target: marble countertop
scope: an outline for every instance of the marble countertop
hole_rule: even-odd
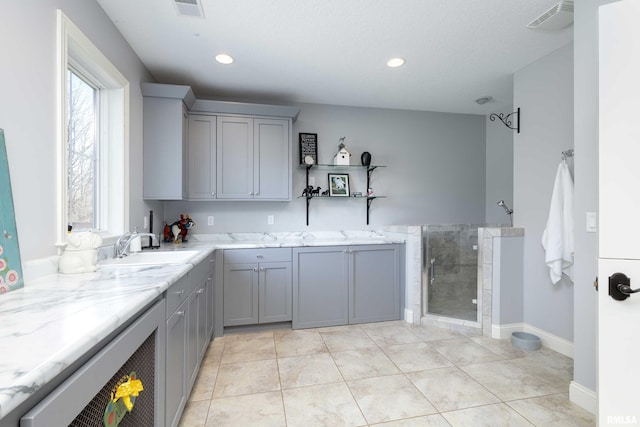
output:
[[[25,287],[0,296],[0,340],[5,350],[0,358],[0,420],[41,387],[61,373],[66,368],[159,297],[169,286],[187,273],[191,268],[215,249],[285,247],[401,243],[397,238],[390,238],[381,233],[372,231],[354,232],[336,232],[264,233],[233,233],[209,235],[193,235],[186,244],[164,244],[161,250],[197,249],[201,252],[187,263],[138,266],[101,266],[97,272],[72,275],[48,274],[26,282]]]

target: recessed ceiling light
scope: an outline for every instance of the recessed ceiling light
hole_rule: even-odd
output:
[[[227,54],[217,54],[215,58],[217,62],[227,65],[232,63],[234,62],[234,58]]]
[[[494,99],[490,96],[484,96],[475,100],[476,103],[480,105],[482,105],[492,101]]]
[[[396,57],[389,60],[387,63],[388,66],[393,68],[402,66],[403,64],[404,66],[405,61],[404,59],[400,57]]]

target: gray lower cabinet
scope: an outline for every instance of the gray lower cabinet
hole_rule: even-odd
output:
[[[294,329],[348,324],[348,264],[346,254],[347,247],[319,247],[293,248],[294,271],[293,302],[293,314],[292,325]]]
[[[295,248],[293,252],[294,265],[293,320],[292,325],[294,329],[400,319],[400,248],[396,243],[388,245],[373,245]]]
[[[223,312],[224,326],[235,326],[277,322],[292,321],[292,275],[291,250],[279,248],[255,250],[251,249],[224,250]]]
[[[192,268],[188,275],[172,285],[167,291],[166,297],[167,303],[166,337],[166,390],[165,419],[168,426],[177,426],[188,397],[197,376],[201,361],[205,353],[210,340],[213,327],[209,320],[209,310],[213,311],[212,255]]]
[[[394,320],[400,319],[400,254],[399,245],[395,244],[384,245],[353,246],[349,248],[348,256],[349,260],[349,324]]]
[[[188,282],[187,277],[183,277],[169,288],[166,295],[167,305],[166,336],[166,360],[165,421],[168,426],[177,426],[187,398],[186,391],[186,363],[187,329],[186,308],[184,295],[187,289]]]

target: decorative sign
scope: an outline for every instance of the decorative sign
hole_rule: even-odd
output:
[[[0,294],[20,288],[24,285],[23,281],[20,255],[11,187],[7,155],[4,136],[4,131],[0,128]]]
[[[299,133],[300,155],[300,165],[305,164],[305,157],[310,156],[313,160],[313,164],[318,164],[317,151],[317,133]]]

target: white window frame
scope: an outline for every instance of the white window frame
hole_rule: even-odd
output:
[[[66,244],[68,219],[67,210],[67,70],[70,65],[92,79],[99,88],[100,92],[98,144],[99,148],[99,163],[97,179],[97,204],[99,211],[94,214],[100,220],[99,228],[93,231],[100,234],[104,244],[111,244],[116,237],[129,228],[129,127],[129,82],[119,71],[65,15],[58,9],[57,14],[57,128],[57,221],[56,244],[61,250]]]

